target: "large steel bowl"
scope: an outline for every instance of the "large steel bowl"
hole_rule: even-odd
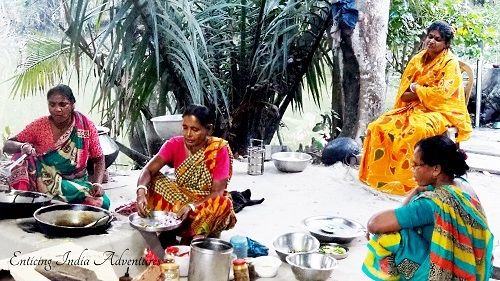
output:
[[[337,260],[334,258],[328,255],[317,253],[299,253],[297,254],[289,255],[286,259],[287,263],[291,264],[292,271],[297,279],[301,281],[323,281],[328,279],[332,275],[333,271],[337,264]]]
[[[182,114],[177,114],[173,115],[165,115],[152,118],[153,125],[155,130],[160,137],[165,140],[170,138],[181,134],[182,123],[183,121]]]
[[[279,171],[286,172],[300,172],[304,170],[308,166],[311,161],[312,157],[308,154],[299,152],[278,152],[273,154],[272,155],[272,159],[275,166]]]
[[[287,233],[277,237],[273,243],[276,252],[282,261],[286,263],[286,257],[291,254],[298,253],[310,253],[318,251],[320,246],[320,242],[316,238],[309,234],[300,232],[294,232],[292,233]]]

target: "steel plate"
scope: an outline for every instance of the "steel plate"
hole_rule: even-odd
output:
[[[343,217],[333,216],[314,216],[312,217],[306,218],[303,222],[306,227],[310,233],[314,236],[321,242],[326,242],[347,243],[360,236],[362,236],[366,233],[366,229],[359,223],[349,219]]]
[[[129,215],[129,221],[131,226],[141,231],[150,232],[168,231],[179,228],[183,222],[177,218],[176,214],[172,212],[158,211],[151,211],[148,217],[142,217],[136,212]]]

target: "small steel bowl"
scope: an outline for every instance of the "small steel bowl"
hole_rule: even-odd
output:
[[[320,244],[318,240],[310,234],[299,232],[294,232],[292,233],[287,233],[277,237],[273,243],[276,252],[282,261],[286,263],[286,257],[291,254],[298,253],[310,253],[317,252],[319,248]]]
[[[318,251],[319,253],[329,255],[333,257],[338,260],[345,259],[349,254],[349,248],[345,246],[337,244],[338,243],[321,243],[320,247]],[[342,254],[334,252],[330,253],[328,252],[324,252],[323,248],[326,246],[339,247],[345,250],[345,253]]]
[[[291,265],[292,271],[297,279],[301,281],[323,281],[328,279],[332,275],[333,271],[337,264],[337,260],[329,255],[322,254],[318,253],[300,253],[287,256],[286,261]]]
[[[273,154],[272,155],[272,159],[275,166],[279,171],[286,172],[300,172],[304,170],[308,165],[311,162],[312,156],[306,153],[296,152],[278,152]]]

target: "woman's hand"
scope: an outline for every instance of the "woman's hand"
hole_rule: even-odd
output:
[[[145,192],[143,190],[139,189],[137,192],[136,203],[138,212],[141,217],[147,217],[149,214],[149,210],[147,206],[147,200]]]
[[[92,183],[92,190],[90,191],[90,195],[94,197],[102,197],[104,194],[104,190],[102,186],[102,184],[98,183]]]
[[[423,192],[427,191],[427,186],[419,186],[415,188],[407,195],[402,204],[403,206],[408,204],[414,196],[415,196],[421,192]]]
[[[415,101],[419,101],[417,94],[410,91],[407,91],[402,94],[401,99],[403,102],[407,102],[407,103]]]
[[[191,203],[182,207],[177,213],[177,217],[183,221],[187,218],[190,212],[196,207],[193,206],[195,205]]]
[[[20,152],[24,154],[31,155],[31,154],[36,155],[36,151],[34,147],[29,143],[23,143],[20,148]]]

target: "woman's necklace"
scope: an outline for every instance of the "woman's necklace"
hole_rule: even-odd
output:
[[[208,138],[207,138],[204,143],[196,147],[191,148],[191,149],[186,146],[188,145],[184,144],[184,146],[186,151],[186,155],[188,156],[193,155],[199,151],[200,150],[206,148],[208,142]]]

